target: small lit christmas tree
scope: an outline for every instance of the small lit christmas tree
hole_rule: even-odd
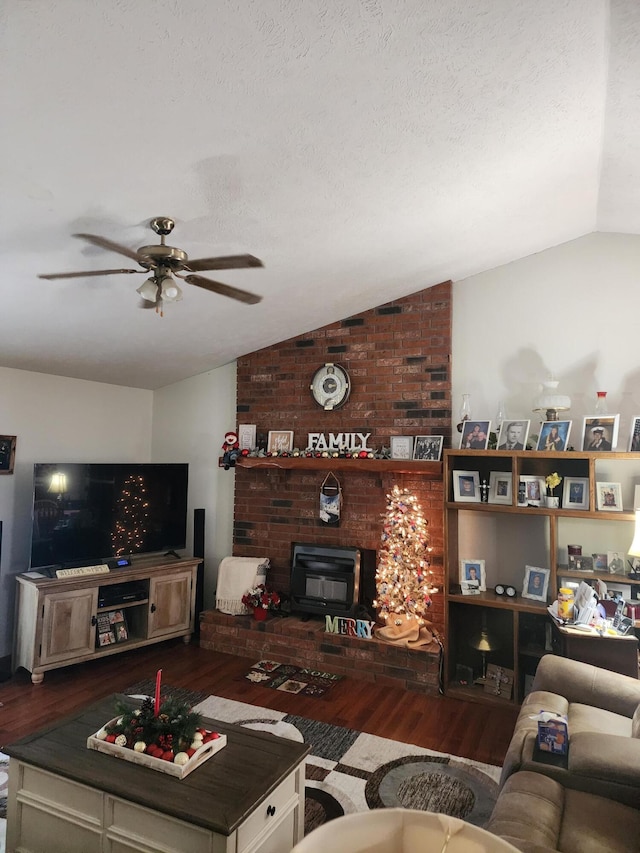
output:
[[[136,553],[141,550],[147,530],[146,523],[148,519],[148,501],[146,497],[146,489],[143,475],[129,475],[124,483],[117,504],[117,510],[114,528],[111,535],[114,555],[117,556]]]
[[[402,614],[416,619],[419,625],[423,624],[423,618],[432,601],[431,596],[438,589],[433,585],[429,554],[431,550],[427,530],[427,524],[416,498],[410,491],[394,486],[391,494],[387,496],[387,509],[383,519],[383,527],[376,574],[377,599],[373,604],[385,621],[393,614]]]

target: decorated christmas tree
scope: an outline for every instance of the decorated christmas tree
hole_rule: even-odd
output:
[[[383,520],[383,527],[376,574],[377,598],[373,605],[385,622],[393,613],[416,619],[419,625],[423,623],[426,611],[431,605],[431,595],[438,590],[433,583],[429,557],[430,551],[427,523],[415,496],[410,491],[394,486],[391,494],[387,496],[387,508]]]

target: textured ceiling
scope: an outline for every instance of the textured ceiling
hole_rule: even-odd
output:
[[[635,0],[317,0],[5,0],[0,9],[1,218],[0,365],[152,389],[230,362],[246,353],[451,278],[459,279],[598,230],[640,234],[640,4]],[[138,308],[141,277],[120,275],[51,282],[37,279],[37,273],[127,267],[129,260],[72,238],[74,232],[90,232],[134,248],[156,241],[147,224],[157,214],[175,218],[177,227],[168,242],[195,257],[251,252],[263,260],[265,268],[213,274],[216,279],[263,295],[260,305],[248,306],[185,284],[184,301],[167,306],[164,319]]]

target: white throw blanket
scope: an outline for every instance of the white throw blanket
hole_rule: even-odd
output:
[[[237,557],[230,556],[222,559],[219,566],[216,596],[216,608],[222,612],[234,615],[244,615],[250,611],[242,604],[242,596],[251,588],[266,581],[266,571],[270,564],[269,558]]]

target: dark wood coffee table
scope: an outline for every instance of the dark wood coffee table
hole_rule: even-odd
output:
[[[87,748],[87,738],[115,716],[116,701],[127,697],[112,695],[74,716],[4,748],[10,757],[7,838],[7,849],[38,853],[101,853],[105,850],[117,853],[139,849],[199,853],[268,853],[290,849],[302,838],[304,822],[304,761],[310,746],[230,724],[205,719],[206,727],[227,735],[227,746],[182,780]],[[140,703],[128,698],[133,708]]]

